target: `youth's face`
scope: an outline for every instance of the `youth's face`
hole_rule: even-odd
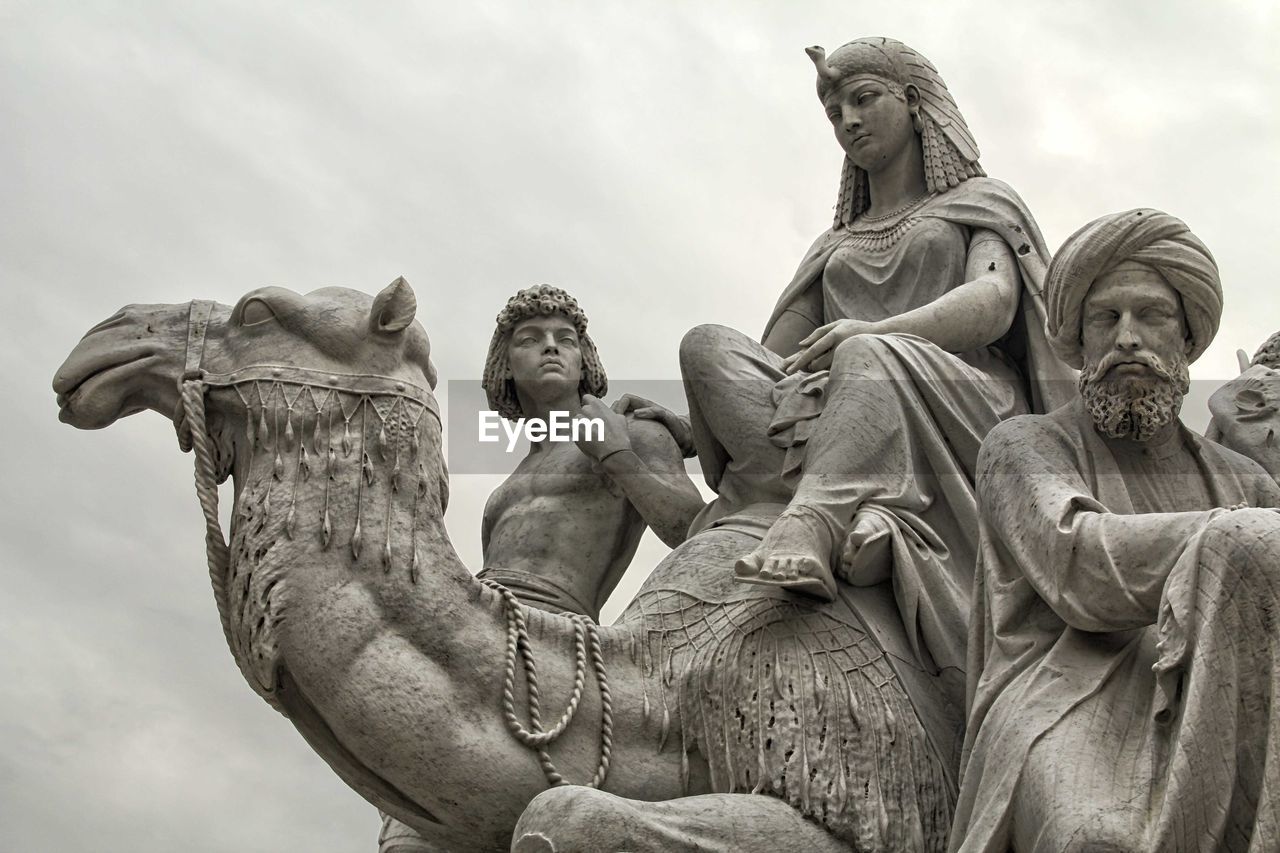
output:
[[[895,94],[886,80],[874,75],[866,74],[851,77],[829,92],[823,102],[838,142],[852,163],[870,173],[874,173],[891,161],[909,145],[915,133],[911,116],[912,101],[919,97],[914,88],[909,86],[902,96]]]
[[[546,398],[577,389],[581,380],[582,358],[578,334],[572,322],[565,315],[553,314],[527,318],[514,325],[509,338],[507,355],[512,377],[518,392]]]

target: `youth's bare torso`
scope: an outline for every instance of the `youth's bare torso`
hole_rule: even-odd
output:
[[[551,603],[550,609],[579,610],[594,618],[632,559],[646,523],[620,489],[613,485],[606,474],[593,469],[593,462],[574,443],[546,441],[535,447],[490,497],[484,511],[482,533],[486,574],[508,585],[529,604]],[[578,607],[560,601],[566,594]],[[525,579],[535,588],[520,588]],[[632,432],[640,424],[632,422]]]

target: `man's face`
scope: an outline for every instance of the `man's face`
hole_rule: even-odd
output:
[[[535,316],[521,321],[512,328],[508,343],[508,361],[512,377],[518,392],[542,399],[549,399],[578,389],[581,378],[582,358],[578,334],[572,322],[562,314]]]
[[[1100,429],[1107,435],[1145,440],[1176,417],[1187,388],[1187,335],[1185,318],[1178,294],[1153,267],[1128,262],[1095,282],[1083,302],[1081,335],[1084,363],[1080,382],[1085,401]]]
[[[1178,294],[1154,268],[1135,263],[1126,263],[1095,282],[1085,298],[1082,315],[1082,339],[1085,363],[1106,367],[1105,378],[1116,379],[1124,377],[1142,378],[1151,376],[1153,363],[1171,364],[1187,353],[1185,318]]]
[[[874,75],[866,74],[852,77],[828,93],[823,103],[838,142],[852,162],[860,168],[873,173],[897,156],[910,142],[914,132],[908,100],[915,97],[913,88],[906,97],[894,94],[886,80]]]

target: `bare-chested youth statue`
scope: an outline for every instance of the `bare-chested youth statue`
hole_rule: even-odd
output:
[[[539,418],[546,422],[553,411],[604,421],[603,437],[584,435],[580,443],[535,440],[515,471],[491,494],[484,511],[481,530],[484,566],[478,577],[505,585],[523,603],[549,612],[599,619],[599,612],[632,560],[647,525],[671,548],[683,541],[690,521],[704,503],[683,468],[682,454],[669,432],[657,422],[623,416],[600,401],[607,394],[607,377],[597,349],[587,330],[587,317],[573,297],[559,288],[541,285],[517,292],[499,313],[486,360],[483,382],[490,408],[508,419]],[[407,853],[438,850],[435,844],[393,818],[385,817],[380,837],[381,853]]]
[[[526,603],[555,612],[583,614],[598,621],[599,611],[633,557],[646,525],[672,548],[684,540],[690,521],[704,503],[683,468],[682,454],[667,429],[652,421],[628,418],[603,404],[607,381],[596,347],[586,332],[587,318],[573,298],[560,289],[544,285],[519,292],[499,314],[485,367],[484,384],[491,408],[507,418],[547,418],[552,411],[570,412],[574,417],[598,418],[604,423],[603,438],[596,441],[585,435],[578,443],[536,441],[512,475],[494,491],[485,507],[482,530],[484,568],[479,577],[501,582]]]

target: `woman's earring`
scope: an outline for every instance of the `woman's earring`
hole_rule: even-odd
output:
[[[912,110],[911,113],[912,122],[915,132],[919,133],[923,133],[923,123],[918,110]]]

